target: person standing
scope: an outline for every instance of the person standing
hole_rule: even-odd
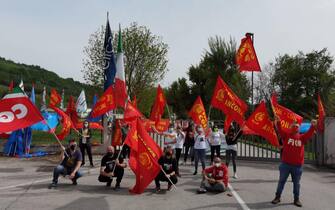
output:
[[[219,130],[217,125],[216,124],[213,128],[213,130],[210,135],[209,142],[210,142],[211,154],[211,164],[213,164],[214,156],[215,152],[216,153],[216,157],[220,157],[220,153],[221,147],[222,142],[225,141],[225,135],[221,132]]]
[[[116,177],[116,184],[114,189],[118,189],[120,188],[120,184],[122,180],[124,174],[124,170],[127,166],[127,165],[124,161],[124,159],[121,153],[117,161],[117,159],[118,153],[115,153],[115,150],[113,146],[108,146],[107,148],[107,152],[103,157],[101,161],[100,174],[98,178],[99,182],[106,182],[106,187],[110,187],[113,180],[113,177]]]
[[[69,179],[71,179],[73,185],[77,185],[77,179],[83,175],[80,169],[82,161],[82,156],[81,152],[77,149],[77,145],[75,140],[71,140],[69,143],[69,148],[65,149],[62,145],[61,158],[61,163],[54,168],[53,174],[53,178],[52,182],[49,186],[49,189],[55,187],[57,187],[59,175],[69,175]]]
[[[302,208],[302,204],[300,200],[300,181],[302,174],[303,170],[304,158],[304,146],[313,135],[316,129],[317,121],[312,119],[311,126],[307,133],[301,135],[299,132],[300,125],[295,121],[291,126],[291,132],[287,134],[281,129],[280,120],[276,117],[276,122],[279,134],[282,138],[283,143],[282,150],[281,162],[279,166],[279,173],[280,171],[279,179],[275,196],[271,203],[274,204],[278,204],[281,200],[281,195],[285,184],[289,175],[291,175],[293,183],[294,205]]]
[[[80,134],[79,145],[82,155],[82,165],[85,165],[85,151],[86,149],[87,153],[90,163],[90,167],[94,167],[93,161],[92,154],[91,142],[90,142],[92,134],[91,130],[89,127],[89,122],[85,120],[83,124],[83,128],[79,131]]]
[[[185,130],[184,128],[185,135],[184,148],[185,146],[184,161],[184,165],[186,165],[187,159],[190,152],[191,160],[191,165],[193,164],[194,158],[194,133],[195,135],[194,129],[194,125],[191,123],[189,123],[189,125]]]
[[[226,136],[227,149],[226,150],[226,166],[229,167],[230,159],[232,159],[233,168],[233,172],[234,172],[233,178],[237,179],[238,178],[237,173],[236,159],[237,155],[237,144],[238,140],[243,133],[244,132],[240,131],[236,134],[235,130],[232,125],[231,127],[230,125],[228,132]]]
[[[206,139],[203,128],[202,127],[198,125],[196,129],[197,133],[196,137],[195,138],[194,150],[195,160],[195,170],[193,174],[194,175],[198,174],[197,173],[199,160],[200,160],[202,166],[202,170],[206,169],[205,168],[205,163],[207,144]]]
[[[162,170],[165,172],[161,171],[160,172],[155,179],[156,188],[156,192],[160,192],[161,188],[160,187],[160,181],[163,181],[168,182],[168,186],[167,190],[170,191],[172,187],[172,184],[176,184],[178,181],[176,174],[177,168],[177,162],[175,158],[173,156],[173,150],[171,146],[166,146],[164,154],[160,158],[158,161],[158,162],[160,165]]]

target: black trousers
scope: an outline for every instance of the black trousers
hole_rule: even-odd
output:
[[[221,146],[219,145],[214,145],[216,146],[211,146],[211,162],[213,162],[214,158],[214,153],[216,153],[216,157],[220,157],[220,152]]]
[[[168,179],[162,171],[157,175],[157,178],[156,176],[155,181],[156,187],[160,187],[160,181],[168,182],[169,187],[171,185],[172,185]],[[170,181],[171,180],[173,184],[176,184],[178,181],[177,177],[178,176],[174,175],[170,177]]]
[[[176,156],[177,165],[177,169],[176,173],[179,173],[179,162],[181,155],[182,149],[180,148],[175,148]]]
[[[79,145],[80,149],[80,150],[82,154],[82,164],[85,164],[85,149],[87,152],[87,154],[91,165],[93,165],[92,152],[91,148],[91,144],[81,144]]]
[[[232,158],[233,168],[234,174],[236,171],[236,161],[237,151],[233,150],[226,150],[226,164],[228,168],[230,161],[231,157]]]
[[[190,151],[191,161],[192,163],[194,160],[194,155],[193,146],[191,145],[185,145],[185,149],[184,160],[185,163],[187,161],[187,157],[188,157]]]
[[[124,168],[120,167],[116,167],[114,172],[114,176],[112,177],[116,177],[116,183],[119,184],[121,183],[124,173]],[[98,179],[100,183],[101,182],[105,182],[110,183],[112,182],[112,178],[107,176],[99,175]]]

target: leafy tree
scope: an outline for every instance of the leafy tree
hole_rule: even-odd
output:
[[[278,91],[280,98],[280,102],[287,107],[306,117],[314,117],[317,112],[317,108],[316,104],[317,98],[317,94],[320,93],[326,108],[327,115],[334,115],[335,111],[335,106],[334,102],[335,96],[335,73],[332,64],[334,59],[328,52],[326,48],[319,51],[315,51],[305,54],[301,52],[294,56],[290,56],[286,54],[277,58],[273,67],[275,72],[272,79],[274,86]]]

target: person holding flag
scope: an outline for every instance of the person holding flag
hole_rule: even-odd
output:
[[[216,152],[216,157],[220,157],[221,143],[225,141],[225,135],[221,132],[219,130],[217,125],[214,125],[213,130],[210,134],[209,137],[210,146],[211,150],[211,162],[213,165],[214,155]]]
[[[242,131],[238,132],[238,135],[235,131],[234,127],[231,125],[229,128],[226,138],[227,147],[226,152],[226,166],[229,167],[230,159],[232,159],[233,168],[233,172],[234,172],[233,178],[236,179],[238,178],[237,173],[236,161],[237,153],[237,144],[238,140],[243,133]]]
[[[316,129],[317,123],[316,119],[311,121],[311,126],[307,133],[303,134],[299,134],[299,125],[296,121],[291,124],[291,132],[287,133],[283,131],[280,125],[280,121],[277,116],[275,121],[280,135],[283,141],[281,161],[279,168],[280,175],[276,192],[275,197],[272,201],[272,204],[277,204],[281,202],[281,196],[284,186],[289,175],[291,174],[292,179],[293,183],[294,205],[302,208],[302,204],[299,197],[300,195],[300,180],[302,175],[303,169],[302,167],[304,163],[304,146],[307,142],[313,135]]]

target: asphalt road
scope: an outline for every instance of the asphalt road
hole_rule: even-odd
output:
[[[127,190],[135,184],[135,178],[131,170],[126,171],[120,190],[116,191],[111,188],[106,188],[103,183],[97,181],[99,166],[92,169],[84,166],[85,176],[78,180],[78,186],[73,186],[69,180],[61,177],[59,186],[55,189],[47,189],[55,163],[44,159],[24,160],[1,157],[0,162],[0,209],[22,209],[26,210],[33,209],[99,209],[103,210],[112,209],[160,210],[171,209],[175,210],[225,209],[300,209],[293,205],[292,182],[287,182],[282,198],[282,203],[278,205],[273,205],[269,202],[273,199],[278,177],[278,163],[273,163],[238,161],[238,179],[229,179],[232,187],[234,196],[230,197],[227,193],[215,194],[208,193],[199,195],[195,193],[201,181],[201,175],[192,176],[193,166],[181,166],[181,172],[182,176],[177,184],[178,189],[168,192],[164,191],[159,194],[154,193],[154,183],[152,183],[142,195],[131,195]],[[335,209],[335,170],[319,169],[305,165],[301,185],[301,200],[303,204],[303,209]],[[95,157],[96,166],[98,165],[100,157]],[[162,186],[163,190],[168,185],[164,183]]]

